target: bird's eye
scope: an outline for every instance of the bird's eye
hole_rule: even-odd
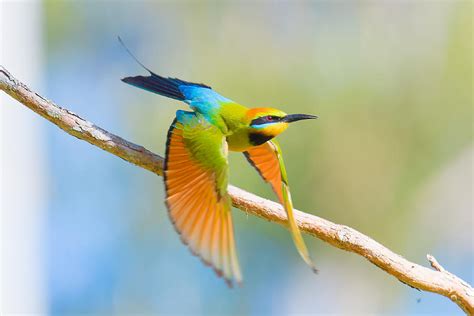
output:
[[[267,123],[271,123],[280,121],[281,119],[280,117],[276,116],[269,115],[267,116],[262,116],[255,119],[251,122],[251,125],[257,126],[259,125],[263,125]]]
[[[269,115],[271,116],[266,116],[265,119],[267,122],[274,122],[279,120],[279,117],[277,116],[273,116]]]

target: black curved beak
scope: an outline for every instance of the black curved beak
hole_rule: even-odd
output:
[[[317,119],[318,117],[319,116],[304,114],[290,114],[283,117],[282,121],[290,123],[291,122],[293,122],[301,120],[312,119]]]

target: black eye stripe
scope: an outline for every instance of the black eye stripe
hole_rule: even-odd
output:
[[[266,122],[265,118],[264,117],[260,117],[258,118],[257,118],[251,121],[251,125],[258,125],[265,124]]]
[[[281,118],[277,116],[273,116],[269,115],[270,116],[263,116],[255,119],[251,121],[251,125],[260,125],[272,122],[277,122],[281,120]]]

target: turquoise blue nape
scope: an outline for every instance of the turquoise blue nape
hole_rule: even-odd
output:
[[[222,103],[232,102],[231,100],[224,97],[211,89],[198,86],[180,85],[179,89],[186,98],[184,101],[199,112],[203,113],[209,113],[218,110]]]

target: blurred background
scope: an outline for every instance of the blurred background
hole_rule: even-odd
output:
[[[247,106],[273,106],[291,113],[319,114],[320,120],[294,125],[280,137],[296,208],[357,229],[412,261],[427,266],[426,253],[434,254],[445,268],[472,284],[474,260],[473,232],[472,43],[472,1],[335,1],[274,2],[58,1],[1,1],[1,64],[39,93],[102,127],[159,154],[164,154],[166,132],[177,109],[185,109],[183,104],[122,84],[120,77],[145,73],[118,45],[118,34],[144,63],[159,74],[205,83],[224,95]],[[20,313],[51,314],[202,314],[206,315],[329,314],[462,314],[460,309],[445,297],[411,289],[358,256],[334,248],[314,238],[305,237],[321,274],[313,275],[296,253],[288,230],[234,209],[237,245],[244,276],[244,287],[231,290],[182,245],[168,218],[163,201],[163,179],[72,137],[1,93],[1,265],[2,310],[6,315]],[[231,183],[273,200],[273,194],[239,153],[230,155]]]

